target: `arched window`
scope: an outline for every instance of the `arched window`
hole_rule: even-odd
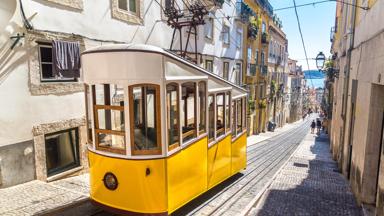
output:
[[[140,84],[138,85],[129,86],[129,99],[130,109],[131,143],[132,155],[153,154],[161,154],[161,148],[160,107],[160,91],[158,85],[148,84]]]
[[[197,134],[196,121],[196,83],[192,82],[182,83],[181,101],[182,105],[181,114],[182,138],[183,143],[184,143],[194,138],[196,138]]]
[[[168,149],[171,150],[179,146],[179,137],[180,131],[179,124],[180,126],[179,101],[179,91],[178,89],[179,87],[177,83],[169,83],[171,84],[167,84],[166,88],[167,96],[166,102],[167,106],[167,125],[168,145]]]

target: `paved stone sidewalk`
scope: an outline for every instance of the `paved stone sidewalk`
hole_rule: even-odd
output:
[[[301,120],[300,120],[293,123],[284,125],[283,127],[277,128],[276,128],[274,132],[266,131],[268,132],[261,133],[257,135],[252,135],[248,137],[247,138],[247,145],[250,145],[261,142],[268,139],[283,133],[287,131],[296,127],[300,126],[303,121]]]
[[[312,134],[308,134],[297,150],[286,164],[276,176],[257,204],[248,215],[350,215],[362,215],[361,208],[357,206],[355,199],[351,191],[348,183],[344,176],[338,172],[337,164],[332,160],[329,147],[329,139],[323,134],[319,136]]]
[[[43,215],[47,213],[51,213],[65,207],[88,200],[89,196],[88,194],[89,188],[89,178],[88,174],[68,178],[49,183],[42,182],[37,180],[4,189],[0,189],[0,215],[4,215],[9,216],[13,215],[17,216],[28,215]]]

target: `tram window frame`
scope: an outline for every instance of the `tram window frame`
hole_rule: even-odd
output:
[[[231,115],[232,121],[231,128],[232,138],[235,138],[236,136],[236,126],[237,118],[236,120],[237,116],[237,105],[236,100],[232,100],[231,107],[232,105],[232,111]]]
[[[231,94],[230,92],[226,92],[225,95],[225,104],[224,102],[225,110],[225,127],[226,135],[231,129]]]
[[[141,83],[143,84],[137,84],[128,86],[128,94],[129,102],[130,106],[129,107],[130,135],[131,155],[161,155],[162,153],[161,127],[160,100],[160,86],[156,84]],[[134,99],[133,90],[136,88],[141,88],[141,92],[144,88],[153,88],[155,92],[154,111],[155,116],[154,121],[154,125],[156,132],[156,148],[152,149],[138,149],[140,150],[135,149],[135,135],[134,130],[135,130],[134,105]],[[145,89],[146,91],[141,93],[141,97],[147,100],[147,95],[146,93],[147,89]],[[144,118],[146,119],[147,110],[145,110]],[[147,109],[144,106],[143,109]]]
[[[167,125],[167,139],[168,151],[170,151],[180,146],[180,97],[179,84],[174,82],[170,83],[169,82],[166,86],[166,101],[167,119],[166,121]],[[177,109],[176,112],[177,113],[173,115],[176,119],[177,123],[175,128],[177,133],[177,141],[170,143],[171,138],[170,131],[170,124],[171,120],[170,109],[169,103],[171,103],[171,100],[169,100],[169,96],[168,87],[171,86],[175,87],[176,91],[176,105],[175,105]]]
[[[207,82],[205,81],[199,81],[198,84],[198,96],[199,114],[199,125],[198,129],[199,133],[199,136],[203,134],[207,133]],[[199,88],[201,87],[201,84],[203,84],[203,89]],[[203,103],[202,102],[201,98],[204,98]]]
[[[223,136],[225,136],[225,128],[226,124],[225,111],[225,93],[218,93],[216,94],[215,107],[216,112],[215,115],[215,121],[216,129],[215,127],[216,139],[217,139]],[[219,118],[222,118],[222,126],[220,129],[219,126]],[[220,106],[222,109],[222,115],[223,116],[219,117],[219,110]],[[219,104],[219,97],[223,98],[221,100],[221,102],[223,104]]]
[[[93,115],[93,109],[92,111],[93,106],[91,102],[92,94],[92,92],[90,86],[91,85],[85,84],[85,99],[86,117],[86,121],[87,137],[88,145],[93,145],[93,137],[92,124],[92,120],[91,116]]]
[[[242,99],[238,99],[236,102],[237,106],[237,115],[236,119],[237,117],[236,128],[236,135],[239,135],[243,130],[243,125],[242,127],[243,119],[243,101]],[[240,109],[240,116],[239,115],[239,107]],[[240,118],[240,119],[239,121],[239,116]]]
[[[242,131],[241,133],[245,131],[247,129],[246,126],[246,99],[244,96],[242,99]]]
[[[197,138],[197,129],[198,131],[197,122],[197,83],[195,82],[185,82],[181,84],[181,90],[180,94],[181,98],[180,103],[181,101],[180,118],[181,134],[181,138],[182,144],[184,144],[188,143]],[[183,88],[188,88],[189,83],[193,85],[193,110],[194,108],[193,115],[193,121],[194,121],[191,125],[192,128],[184,132],[182,127],[189,127],[188,120],[188,99],[186,100],[183,99]],[[190,134],[191,130],[193,132]],[[187,106],[185,106],[186,104],[187,102]]]
[[[110,86],[116,84],[97,84],[92,86],[93,111],[94,121],[95,146],[97,150],[119,154],[126,154],[125,118],[124,108],[125,106],[123,100],[123,106],[111,105],[110,96]],[[104,110],[105,118],[110,115],[112,119],[111,110],[120,112],[121,118],[120,117],[121,122],[119,123],[123,124],[123,128],[120,130],[112,130],[112,125],[110,130],[106,128],[101,130],[99,123],[99,110]],[[107,136],[115,136],[122,137],[123,141],[123,148],[117,148],[112,146],[108,146],[100,145],[100,137],[101,133]],[[103,103],[105,104],[99,104],[96,97],[96,85],[101,85],[103,86],[103,98],[104,96]],[[104,125],[107,125],[106,121]]]
[[[215,119],[215,107],[216,99],[214,94],[210,94],[207,99],[208,109],[208,143],[211,143],[215,141],[216,128]],[[212,115],[211,116],[210,112],[213,111]],[[211,108],[210,104],[214,105]],[[211,99],[211,104],[210,102]],[[214,121],[211,121],[212,120]]]

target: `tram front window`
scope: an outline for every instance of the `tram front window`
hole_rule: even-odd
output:
[[[184,143],[196,137],[196,88],[196,84],[192,82],[190,82],[182,84],[182,102],[181,100],[182,106],[181,113],[182,137],[183,143]]]
[[[216,129],[217,135],[215,136],[219,137],[225,134],[224,121],[224,93],[220,94],[217,94],[216,98],[217,104],[216,109],[217,107],[216,114]]]
[[[95,121],[96,143],[96,147],[98,150],[109,151],[116,153],[125,154],[125,132],[124,109],[124,90],[122,86],[111,84],[98,84],[93,86],[92,86],[94,109]]]
[[[174,83],[171,83],[167,85],[167,119],[168,141],[168,147],[170,151],[178,146],[179,146],[179,111],[178,84]]]
[[[136,155],[139,154],[156,154],[161,153],[159,142],[159,114],[160,110],[158,109],[159,101],[159,91],[158,86],[154,85],[142,85],[138,86],[130,87],[130,100],[131,126],[132,154]]]

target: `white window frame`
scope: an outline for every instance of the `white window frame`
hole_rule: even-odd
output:
[[[131,0],[126,0],[127,6],[126,4],[127,10],[123,9],[119,7],[119,0],[117,0],[117,6],[118,10],[125,12],[127,12],[138,16],[140,11],[140,4],[139,6],[140,2],[137,0],[135,0],[135,4],[136,8],[135,7],[136,12],[131,11],[129,5],[129,1]]]
[[[208,40],[213,40],[214,36],[214,19],[211,17],[210,16],[204,26],[204,32],[205,38],[210,39]],[[207,31],[208,25],[210,30],[208,35],[207,33],[208,33]]]
[[[243,35],[241,30],[240,32],[239,28],[236,33],[236,41],[237,39],[236,43],[236,47],[239,49],[241,49],[242,45],[242,37]]]
[[[222,30],[222,35],[223,43],[226,45],[230,45],[230,27],[226,25],[223,25]],[[227,41],[226,39],[225,35],[226,37],[227,35]],[[228,31],[225,30],[227,29]]]

